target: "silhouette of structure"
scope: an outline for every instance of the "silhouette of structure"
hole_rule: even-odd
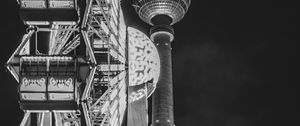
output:
[[[24,112],[24,117],[20,125],[23,126],[120,126],[125,123],[123,119],[126,114],[127,96],[127,88],[128,82],[126,78],[127,74],[127,65],[126,54],[127,50],[126,41],[126,28],[120,3],[120,0],[17,0],[19,7],[21,20],[28,26],[28,33],[24,35],[23,39],[18,47],[7,62],[7,68],[19,83],[20,107]]]

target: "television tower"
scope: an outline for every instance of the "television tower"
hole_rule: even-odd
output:
[[[170,26],[181,20],[184,16],[188,9],[190,4],[190,0],[135,0],[134,5],[136,11],[141,19],[145,22],[153,26],[150,30],[150,37],[155,44],[159,53],[161,64],[161,71],[156,90],[153,95],[152,100],[153,98],[152,105],[152,126],[174,126],[173,100],[172,82],[171,49],[171,42],[174,38],[174,29]]]

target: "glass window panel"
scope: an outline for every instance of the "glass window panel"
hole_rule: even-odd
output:
[[[50,77],[49,80],[48,91],[59,91],[68,92],[72,92],[74,91],[74,87],[73,82],[74,84],[73,80],[74,82],[73,78],[62,78],[54,77]]]
[[[46,78],[31,78],[23,77],[21,80],[20,91],[30,91],[34,92],[41,91],[46,91]]]

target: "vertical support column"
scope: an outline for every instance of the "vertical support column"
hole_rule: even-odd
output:
[[[161,26],[156,28],[154,27],[151,32],[152,32],[151,37],[155,44],[157,48],[160,57],[161,67],[161,71],[160,75],[155,92],[153,93],[152,100],[153,98],[152,105],[152,126],[174,126],[173,97],[172,75],[171,50],[171,42],[173,38],[173,33],[172,35],[173,29],[170,27],[161,27]]]

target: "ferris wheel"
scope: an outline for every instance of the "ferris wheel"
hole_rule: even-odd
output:
[[[21,109],[24,110],[24,117],[20,125],[23,126],[115,126],[122,125],[125,113],[127,98],[127,64],[126,53],[127,49],[125,40],[126,38],[126,28],[119,0],[18,0],[21,18],[26,26],[28,26],[27,31],[18,47],[10,58],[7,63],[7,67],[19,84],[20,104]],[[41,50],[39,47],[46,44],[47,48]],[[46,39],[40,36],[47,36]]]
[[[21,122],[20,126],[120,126],[125,124],[135,118],[140,118],[131,113],[135,110],[138,111],[137,107],[147,110],[147,98],[154,92],[160,71],[159,57],[155,46],[152,42],[146,35],[134,28],[126,26],[122,12],[120,0],[18,0],[20,11],[20,16],[27,28],[27,32],[17,48],[7,62],[7,68],[19,84],[20,107],[24,112],[24,116]],[[147,122],[147,112],[143,110],[144,118]],[[143,102],[135,102],[142,99]]]

